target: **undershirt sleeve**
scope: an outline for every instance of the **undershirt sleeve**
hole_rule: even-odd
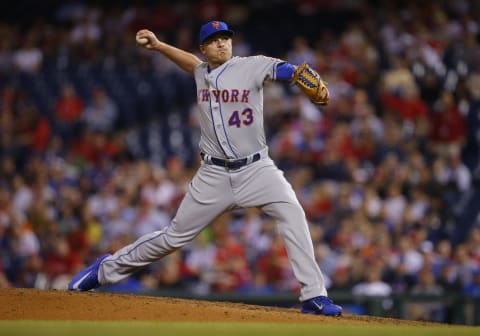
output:
[[[282,81],[286,81],[291,80],[295,69],[293,65],[287,62],[282,62],[277,65],[276,68],[275,80]]]

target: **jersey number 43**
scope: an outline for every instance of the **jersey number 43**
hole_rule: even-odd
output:
[[[241,112],[237,111],[237,110],[233,111],[231,116],[230,117],[228,122],[229,126],[234,126],[238,128],[239,128],[243,125],[248,126],[252,124],[253,120],[253,112],[251,108],[246,108]]]

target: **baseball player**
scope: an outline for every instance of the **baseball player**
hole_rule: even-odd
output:
[[[154,32],[144,29],[137,32],[137,42],[145,48],[160,52],[182,69],[194,76],[197,90],[197,101],[200,108],[200,119],[201,136],[199,145],[201,160],[201,165],[193,178],[172,222],[167,228],[143,236],[133,243],[122,248],[112,255],[106,254],[100,257],[92,264],[75,275],[68,286],[69,290],[84,291],[120,281],[139,269],[173,252],[191,241],[210,223],[225,211],[237,208],[257,207],[276,220],[279,231],[283,239],[292,269],[301,286],[300,299],[303,313],[339,316],[343,309],[328,298],[323,276],[314,258],[314,250],[304,212],[291,186],[269,156],[263,125],[263,85],[266,80],[295,81],[302,92],[316,104],[326,104],[329,98],[327,88],[316,72],[306,64],[295,66],[279,59],[264,56],[232,57],[232,32],[225,22],[213,21],[202,25],[199,36],[200,50],[206,61],[202,62],[197,56],[158,40]]]

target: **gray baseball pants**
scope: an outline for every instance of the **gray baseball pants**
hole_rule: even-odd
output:
[[[292,187],[285,178],[283,173],[268,156],[264,155],[260,160],[235,170],[231,170],[203,162],[192,180],[172,222],[167,228],[143,236],[133,243],[122,248],[101,263],[98,275],[99,283],[103,285],[117,282],[127,277],[139,269],[173,252],[191,241],[208,225],[217,217],[225,211],[237,208],[258,207],[265,213],[275,219],[280,234],[283,239],[293,272],[301,286],[300,301],[304,301],[313,297],[327,294],[321,270],[315,260],[313,246],[305,215]]]

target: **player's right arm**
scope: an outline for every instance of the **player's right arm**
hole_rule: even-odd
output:
[[[191,53],[175,47],[168,44],[164,42],[159,40],[154,33],[146,29],[141,29],[143,30],[138,31],[136,37],[147,38],[149,42],[146,44],[140,45],[146,49],[158,51],[176,64],[178,66],[185,71],[193,75],[194,68],[202,62],[197,56]]]

